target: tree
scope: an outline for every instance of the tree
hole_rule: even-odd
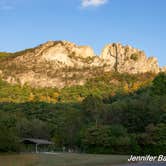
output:
[[[109,126],[105,125],[102,125],[97,127],[95,126],[91,126],[87,128],[84,128],[81,132],[81,145],[83,149],[87,152],[96,153],[120,153],[124,152],[124,148],[126,152],[129,151],[130,141],[130,139],[125,128],[123,126],[119,125],[113,125]]]
[[[9,129],[3,126],[0,126],[0,152],[16,152],[20,151],[21,146],[20,143],[19,137],[16,135],[16,131],[13,129]]]
[[[87,97],[83,100],[82,104],[84,113],[84,115],[88,121],[89,122],[95,122],[96,128],[99,125],[101,117],[104,113],[104,105],[102,101],[99,97],[92,95],[91,95]]]
[[[166,93],[166,73],[161,73],[157,75],[153,81],[152,88],[152,90],[153,94],[158,95],[165,95]]]
[[[85,150],[84,151],[91,153],[106,153],[107,150],[107,153],[111,153],[112,151],[109,141],[109,136],[111,135],[110,131],[111,132],[108,126],[98,126],[100,127],[93,126],[88,127],[90,128],[86,128],[81,131],[81,148]]]
[[[77,110],[72,109],[70,110],[63,111],[59,110],[56,116],[56,118],[54,122],[54,129],[53,140],[55,143],[57,147],[63,147],[63,146],[74,149],[76,145],[78,136],[82,123],[82,114],[81,112]]]
[[[20,146],[21,148],[19,138],[15,127],[16,125],[16,120],[15,116],[7,114],[8,113],[0,112],[0,152],[15,152],[20,151]]]
[[[35,138],[46,139],[50,139],[50,131],[48,125],[48,124],[43,121],[37,119],[29,120],[28,120],[24,118],[23,118],[18,122],[17,123],[17,130],[19,134],[19,135],[22,139],[23,137],[28,138]]]

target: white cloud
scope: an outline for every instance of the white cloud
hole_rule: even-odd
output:
[[[89,6],[97,7],[101,5],[105,4],[109,1],[107,0],[82,0],[82,5],[81,3],[82,7],[91,7]]]

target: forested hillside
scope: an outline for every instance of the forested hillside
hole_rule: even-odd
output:
[[[86,97],[90,95],[94,95],[99,97],[102,98],[106,98],[112,96],[113,96],[118,93],[119,94],[127,94],[131,92],[133,92],[142,87],[145,87],[151,84],[151,82],[155,76],[155,74],[148,73],[144,74],[138,74],[132,75],[126,74],[112,73],[108,72],[109,73],[99,73],[97,74],[99,75],[94,78],[89,78],[86,83],[82,86],[78,85],[77,86],[67,87],[67,86],[62,89],[54,88],[34,88],[30,86],[26,85],[22,86],[17,84],[13,85],[7,83],[1,80],[0,81],[0,101],[3,102],[12,102],[16,103],[31,102],[44,102],[48,103],[67,102],[80,102]]]
[[[50,88],[32,88],[26,85],[22,86],[18,85],[11,85],[1,80],[0,85],[0,152],[13,151],[19,151],[23,150],[20,140],[25,137],[46,139],[54,141],[56,149],[61,149],[64,147],[83,152],[96,153],[131,154],[161,154],[165,153],[166,145],[166,74],[162,73],[156,76],[152,74],[139,74],[135,75],[112,73],[91,79],[83,86],[78,86],[66,87],[62,89]]]

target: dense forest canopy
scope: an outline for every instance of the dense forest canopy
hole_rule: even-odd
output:
[[[134,154],[161,154],[165,153],[166,145],[166,74],[161,73],[156,76],[150,73],[133,75],[113,73],[106,73],[104,75],[88,80],[86,84],[82,86],[78,86],[66,87],[62,89],[52,88],[33,88],[27,85],[22,86],[9,84],[1,80],[0,85],[0,152],[13,151],[21,151],[23,148],[19,141],[25,137],[46,139],[54,141],[55,147],[61,149],[64,147],[83,152],[94,153]]]

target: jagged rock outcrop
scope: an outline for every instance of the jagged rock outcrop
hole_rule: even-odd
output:
[[[166,66],[160,68],[160,72],[166,72]]]
[[[70,67],[74,67],[78,66],[80,67],[85,64],[83,62],[82,64],[82,59],[86,59],[96,57],[92,48],[88,46],[77,46],[73,43],[65,41],[50,41],[48,42],[43,44],[22,55],[15,58],[15,61],[22,63],[26,63],[27,64],[28,62],[32,63],[27,65],[30,65],[34,63],[39,63],[47,61],[47,62],[54,63],[54,67],[58,68],[61,67],[66,67],[66,66]]]
[[[75,63],[72,61],[72,57],[85,58],[95,57],[95,56],[94,52],[92,48],[88,46],[77,46],[73,43],[71,43],[66,41],[62,41],[58,43],[53,42],[49,42],[43,45],[44,49],[42,53],[42,58],[48,61],[57,61],[62,63],[68,66],[74,67]]]
[[[110,65],[115,71],[123,73],[123,72],[135,74],[136,73],[141,73],[150,72],[157,73],[160,71],[157,59],[153,57],[147,58],[144,52],[140,50],[133,48],[130,46],[124,46],[120,44],[112,43],[114,44],[110,44],[106,45],[101,54],[101,58],[107,60]]]
[[[0,69],[1,73],[0,74],[3,79],[10,83],[14,83],[19,82],[21,85],[28,84],[35,87],[39,86],[40,87],[55,87],[62,88],[65,86],[77,85],[81,85],[85,83],[87,79],[92,77],[96,71],[97,68],[103,68],[103,61],[99,57],[95,55],[93,49],[88,46],[78,46],[73,43],[65,41],[50,41],[34,48],[23,51],[21,53],[17,53],[9,59],[4,60],[0,62]]]
[[[21,85],[28,84],[34,87],[55,87],[62,88],[65,86],[77,85],[81,85],[85,83],[87,79],[101,75],[105,72],[109,72],[116,71],[122,73],[124,72],[133,74],[150,72],[157,73],[161,71],[166,71],[166,68],[159,68],[158,64],[157,59],[153,57],[147,58],[144,52],[134,48],[130,46],[124,46],[120,44],[115,43],[106,45],[102,51],[101,56],[96,56],[92,48],[88,46],[77,46],[76,44],[66,41],[50,41],[37,47],[12,54],[12,56],[0,60],[0,77],[10,83],[20,83]]]

